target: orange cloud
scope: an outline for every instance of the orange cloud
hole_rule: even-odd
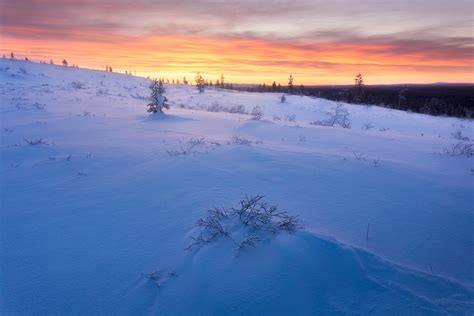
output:
[[[76,31],[70,37],[50,36],[45,38],[43,33],[32,28],[16,26],[1,30],[6,34],[2,38],[3,53],[7,54],[11,51],[34,60],[47,60],[52,59],[58,62],[65,58],[71,63],[90,68],[104,69],[106,65],[111,65],[115,71],[134,71],[138,74],[146,76],[156,76],[172,78],[191,77],[198,71],[214,81],[223,72],[229,82],[252,83],[271,83],[275,81],[285,84],[290,73],[294,74],[297,84],[351,84],[353,76],[359,72],[364,73],[367,84],[390,83],[459,82],[474,82],[473,73],[472,48],[458,43],[449,43],[442,45],[432,40],[406,41],[380,38],[339,41],[323,41],[263,39],[238,37],[220,37],[180,35],[135,36],[89,31],[80,32]]]

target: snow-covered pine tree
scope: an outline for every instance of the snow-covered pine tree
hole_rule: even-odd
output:
[[[151,101],[147,106],[149,107],[148,108],[147,112],[152,113],[157,113],[158,111],[163,114],[163,108],[169,109],[170,107],[168,103],[167,104],[167,99],[163,94],[165,93],[165,89],[161,80],[154,80],[152,84],[150,85],[151,93],[151,98],[150,96]]]
[[[205,81],[201,74],[198,72],[195,78],[196,86],[197,88],[200,93],[204,92],[205,88]]]

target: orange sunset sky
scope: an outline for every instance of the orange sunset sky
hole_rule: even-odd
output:
[[[228,82],[249,83],[286,83],[289,73],[295,75],[295,84],[352,84],[354,75],[359,72],[363,73],[367,84],[452,82],[474,82],[473,67],[473,4],[470,0],[440,1],[436,0],[394,1],[367,1],[345,0],[327,1],[311,0],[289,1],[188,1],[153,1],[35,0],[1,1],[0,17],[1,53],[6,55],[13,51],[18,58],[27,57],[33,61],[53,59],[57,64],[65,57],[69,63],[89,68],[105,69],[105,65],[111,65],[115,71],[136,71],[137,75],[172,78],[193,77],[198,70],[208,79],[216,80],[223,72]]]

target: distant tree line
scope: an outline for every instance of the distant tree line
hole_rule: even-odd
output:
[[[354,79],[354,85],[338,86],[314,86],[294,85],[294,76],[290,75],[287,86],[282,86],[274,81],[271,85],[262,84],[254,85],[235,85],[234,90],[253,92],[271,92],[310,96],[336,101],[340,101],[353,104],[376,105],[383,107],[438,116],[441,115],[465,118],[474,118],[474,85],[470,84],[422,84],[400,85],[365,85],[362,74],[358,74]]]

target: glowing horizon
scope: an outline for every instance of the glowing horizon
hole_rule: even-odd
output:
[[[460,1],[450,6],[440,1],[401,1],[400,7],[394,4],[363,5],[365,20],[361,21],[351,12],[343,9],[350,1],[335,1],[338,6],[320,1],[300,1],[296,4],[283,1],[274,2],[266,9],[257,10],[251,1],[232,5],[227,2],[202,1],[203,8],[188,0],[176,6],[170,1],[151,2],[143,0],[132,6],[128,2],[119,0],[110,5],[91,0],[75,0],[66,4],[53,0],[30,0],[19,3],[3,3],[0,14],[1,54],[9,55],[11,50],[19,57],[47,61],[52,59],[58,64],[64,57],[70,63],[86,68],[103,69],[109,64],[117,72],[133,71],[138,75],[182,80],[185,75],[190,82],[198,70],[205,78],[215,82],[223,72],[227,82],[239,83],[270,84],[274,81],[285,86],[289,74],[294,74],[296,84],[352,84],[355,74],[362,73],[367,84],[428,83],[439,82],[474,83],[473,64],[472,17],[468,15],[472,7],[471,1]],[[423,12],[424,22],[414,19]],[[153,18],[153,12],[160,18]]]

